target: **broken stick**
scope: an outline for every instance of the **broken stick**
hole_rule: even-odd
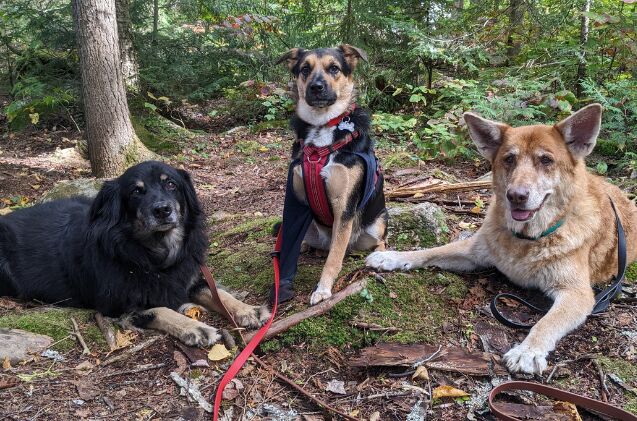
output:
[[[163,335],[157,335],[153,336],[142,342],[129,348],[117,355],[109,358],[102,363],[101,366],[106,366],[118,361],[122,360],[135,353],[136,353],[152,344],[162,337],[166,337]]]
[[[70,319],[73,325],[73,333],[76,338],[82,347],[83,349],[82,353],[83,355],[87,354],[91,354],[90,350],[87,345],[80,331],[79,326],[74,317],[71,317]]]
[[[270,339],[296,325],[308,318],[324,314],[341,301],[348,297],[361,291],[367,286],[367,279],[363,279],[352,283],[342,290],[336,293],[330,298],[316,305],[312,306],[305,310],[273,323],[263,338],[265,340]],[[245,341],[250,341],[256,332],[245,334]]]
[[[95,315],[95,319],[98,327],[102,333],[106,341],[110,351],[114,351],[119,348],[116,343],[115,333],[110,322],[104,318],[102,314],[96,311]]]
[[[491,180],[479,180],[475,181],[449,184],[438,184],[419,187],[408,187],[396,189],[385,194],[386,198],[409,197],[417,193],[427,194],[428,193],[445,193],[452,192],[469,191],[490,188],[492,184]]]

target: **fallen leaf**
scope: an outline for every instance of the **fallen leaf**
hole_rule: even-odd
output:
[[[35,190],[39,190],[41,186],[37,184],[33,184],[32,186],[31,184],[31,188],[33,188]]]
[[[426,380],[426,381],[430,379],[429,376],[428,371],[424,365],[419,365],[421,366],[418,366],[415,372],[412,376],[412,380],[416,380],[417,379],[422,380]]]
[[[479,206],[474,206],[471,210],[472,213],[479,214],[481,213],[482,208],[478,207]]]
[[[570,417],[572,421],[583,421],[576,407],[573,403],[564,401],[558,401],[552,406],[556,411],[565,412]]]
[[[434,389],[432,393],[432,399],[438,399],[448,397],[454,398],[461,397],[469,396],[469,394],[461,390],[448,385],[439,386]]]
[[[75,381],[69,382],[75,385],[78,393],[78,395],[81,400],[88,401],[93,399],[100,395],[100,390],[96,387],[94,382],[90,380],[85,378],[85,379],[79,381]]]
[[[12,367],[10,361],[8,357],[5,357],[2,363],[2,368],[5,370],[11,369]]]
[[[84,375],[90,372],[94,367],[94,365],[88,361],[84,361],[76,366],[75,369],[79,372]]]
[[[356,410],[351,411],[349,415],[352,417],[357,417],[359,415],[360,411],[359,409],[354,409]]]
[[[328,382],[328,383],[325,390],[328,391],[338,394],[345,395],[346,393],[344,386],[344,382],[339,380],[332,380]]]
[[[418,192],[416,193],[411,197],[416,198],[424,197],[424,194],[422,192]]]
[[[199,321],[201,317],[202,313],[200,308],[196,306],[193,306],[184,312],[185,315],[192,319]]]
[[[178,373],[178,374],[182,374],[187,368],[188,366],[188,362],[185,356],[179,351],[175,350],[173,354],[173,358],[177,365],[177,369],[174,371]]]
[[[223,360],[232,356],[232,354],[226,349],[225,345],[221,344],[215,344],[210,350],[208,353],[208,358],[212,361],[219,361]]]
[[[130,346],[135,335],[134,332],[130,331],[126,331],[122,332],[118,329],[115,334],[116,345],[118,349],[124,348]]]

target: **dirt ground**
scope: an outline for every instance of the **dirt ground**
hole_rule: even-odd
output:
[[[455,347],[470,352],[488,352],[495,360],[525,334],[499,325],[488,312],[489,299],[499,291],[515,291],[495,273],[479,273],[453,278],[463,293],[454,295],[450,284],[429,280],[448,276],[441,272],[429,271],[399,279],[390,274],[370,275],[369,292],[375,300],[357,297],[355,315],[342,306],[316,323],[264,345],[258,354],[269,364],[315,396],[355,418],[389,420],[422,419],[493,419],[483,402],[487,391],[510,376],[502,373],[466,374],[456,370],[429,368],[428,378],[413,378],[409,367],[353,367],[362,347],[385,342],[405,343],[426,342],[437,348]],[[152,333],[127,337],[131,345],[110,355],[89,311],[77,316],[91,352],[86,355],[70,334],[67,315],[49,322],[62,333],[54,347],[65,360],[59,362],[43,357],[0,371],[0,419],[23,420],[107,419],[112,420],[195,420],[212,418],[190,395],[183,395],[173,379],[175,373],[195,387],[211,403],[217,383],[232,359],[217,362],[207,359],[206,351],[187,348],[171,338],[161,336],[148,347],[106,366],[103,362],[152,337]],[[267,253],[273,242],[265,228],[281,214],[291,132],[279,128],[255,133],[245,128],[228,133],[197,135],[164,159],[191,172],[206,213],[210,218],[211,262],[217,262],[226,250],[249,252],[261,273],[269,268]],[[585,325],[560,342],[543,377],[525,379],[545,383],[551,373],[551,385],[615,403],[637,414],[637,350],[637,313],[633,270],[625,294],[603,315],[589,318]],[[0,134],[0,210],[29,205],[60,180],[90,176],[90,166],[71,152],[82,135],[70,129]],[[332,420],[332,415],[276,379],[272,374],[251,360],[238,376],[224,403],[223,419]],[[390,140],[380,142],[380,158],[397,163],[386,168],[387,191],[409,182],[431,178],[459,181],[474,180],[489,170],[482,162],[421,162],[402,157]],[[471,212],[478,198],[488,204],[488,191],[429,197],[448,212],[449,240],[479,228],[483,213]],[[44,330],[44,323],[37,316],[51,307],[1,298],[0,323],[26,328],[35,320],[34,330]],[[253,273],[241,266],[218,269],[219,277],[233,288],[246,292],[249,303],[264,302],[269,280],[248,282]],[[401,283],[416,282],[426,276],[426,295],[443,308],[442,317],[434,316],[427,302],[418,301],[418,308],[391,304],[393,313],[410,322],[403,323],[385,316],[383,303],[403,300],[416,285],[401,289]],[[279,318],[307,307],[307,296],[317,278],[315,272],[301,273],[298,297],[281,309]],[[430,391],[446,384],[466,392],[468,397],[430,399]],[[329,329],[333,322],[352,325],[363,320],[383,321],[374,327],[348,327],[345,337],[336,337]],[[512,403],[550,405],[531,395],[510,395],[505,398]],[[304,255],[301,265],[320,268],[322,257]],[[355,256],[347,261],[342,275],[361,265],[363,256]],[[229,329],[228,323],[215,316],[205,315],[203,320]],[[582,412],[583,419],[597,419],[593,415]],[[562,413],[550,419],[571,419]]]

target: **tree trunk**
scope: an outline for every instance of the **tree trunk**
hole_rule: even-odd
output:
[[[157,40],[158,27],[159,11],[159,0],[153,0],[153,19],[152,40],[152,44],[156,46]]]
[[[137,138],[131,124],[120,62],[115,7],[115,0],[73,0],[73,10],[80,62],[82,85],[82,94],[86,126],[86,134],[89,156],[93,172],[96,177],[116,177],[126,168],[151,154]]]
[[[524,0],[510,0],[509,9],[509,26],[507,40],[507,47],[506,51],[507,55],[507,64],[511,63],[519,53],[521,48],[521,43],[519,37],[524,15],[524,10],[523,8]]]
[[[136,54],[133,43],[133,34],[131,26],[130,9],[130,0],[116,0],[116,12],[119,43],[119,47],[121,58],[121,65],[126,89],[137,94],[140,90],[139,73],[139,67]]]
[[[346,14],[342,22],[342,38],[345,43],[353,43],[352,37],[354,22],[354,18],[352,10],[352,0],[347,0],[347,7]]]
[[[592,0],[584,0],[580,25],[580,43],[579,60],[576,81],[576,97],[581,97],[583,89],[582,83],[586,75],[586,45],[588,41],[589,29],[589,18],[587,14],[590,10]]]

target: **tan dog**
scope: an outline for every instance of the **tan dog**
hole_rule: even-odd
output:
[[[492,163],[494,195],[482,227],[469,239],[430,249],[410,252],[375,252],[367,258],[367,265],[384,270],[406,270],[433,265],[446,270],[469,271],[484,267],[495,267],[520,287],[538,287],[555,301],[550,310],[530,331],[525,340],[506,353],[504,359],[512,372],[541,373],[547,366],[546,357],[560,339],[583,323],[592,310],[596,299],[591,285],[608,281],[617,271],[617,236],[613,211],[609,197],[613,199],[626,234],[628,263],[634,261],[637,253],[637,208],[618,188],[587,172],[584,159],[593,149],[600,129],[602,106],[593,103],[553,126],[537,125],[515,128],[468,113],[464,115],[471,137],[482,155]],[[562,225],[549,235],[545,233],[560,221]],[[518,238],[514,233],[530,238]]]

